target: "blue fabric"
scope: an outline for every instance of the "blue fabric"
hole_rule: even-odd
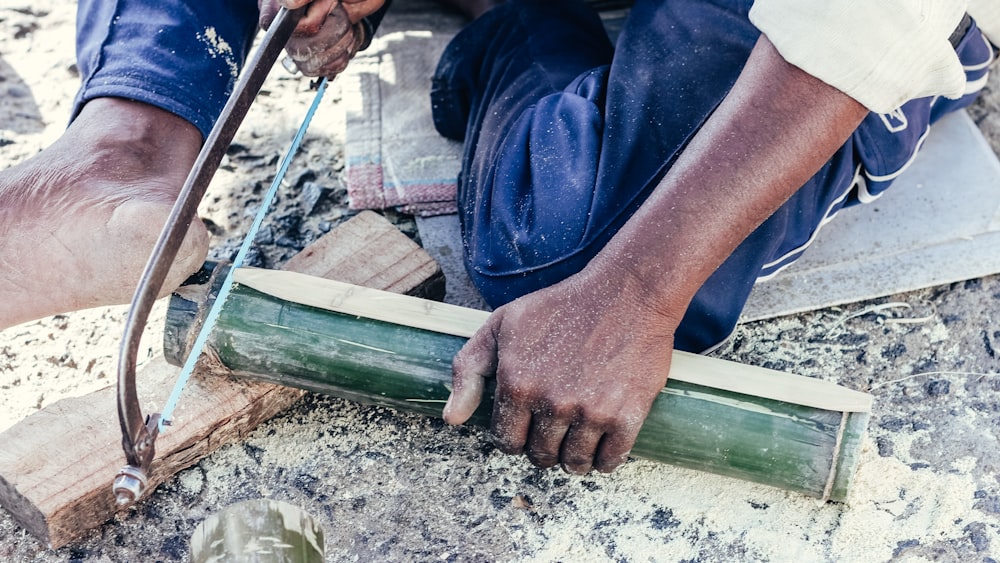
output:
[[[441,134],[466,141],[458,192],[468,272],[488,303],[495,307],[563,279],[582,269],[646,199],[690,138],[732,87],[759,34],[746,17],[752,0],[637,0],[614,48],[610,43],[596,14],[577,0],[511,0],[484,15],[456,36],[442,56],[431,91],[435,122]],[[958,101],[926,100],[904,106],[900,112],[917,128],[892,131],[880,116],[871,116],[836,154],[796,195],[755,231],[707,281],[692,302],[675,338],[677,348],[703,352],[731,334],[754,282],[796,258],[823,220],[857,197],[854,180],[859,167],[883,170],[908,162],[931,119],[970,103],[971,96]],[[979,30],[969,31],[962,60],[985,61]]]
[[[120,97],[148,103],[173,113],[193,123],[206,137],[226,102],[249,50],[258,26],[258,8],[255,0],[79,0],[77,19],[77,57],[82,83],[74,103],[74,117],[86,102],[97,97]]]
[[[979,95],[977,90],[955,100],[935,97],[912,100],[903,105],[900,109],[889,114],[870,114],[857,133],[859,154],[865,173],[865,190],[874,197],[886,189],[900,172],[907,167],[915,150],[922,142],[930,125],[946,114],[969,105]],[[989,72],[988,66],[982,63],[991,60],[993,49],[974,22],[955,48],[966,69],[967,82],[972,83],[985,79]]]

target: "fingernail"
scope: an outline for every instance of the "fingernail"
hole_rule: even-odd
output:
[[[585,475],[589,473],[591,469],[591,466],[576,467],[576,468],[563,464],[561,466],[564,472],[579,476]]]

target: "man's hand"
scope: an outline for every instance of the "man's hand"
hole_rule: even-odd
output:
[[[265,29],[271,24],[281,6],[294,10],[307,5],[306,12],[299,22],[293,35],[286,45],[286,51],[301,72],[307,76],[321,76],[332,77],[343,71],[365,41],[364,30],[359,23],[363,18],[372,14],[381,8],[386,0],[259,0],[261,27]]]
[[[454,425],[470,417],[483,390],[483,377],[498,377],[492,425],[493,437],[503,452],[525,452],[537,465],[548,466],[561,462],[566,470],[583,473],[593,467],[607,472],[625,460],[653,399],[666,382],[674,333],[690,301],[707,278],[753,230],[820,169],[856,128],[868,111],[851,98],[785,61],[765,37],[760,38],[735,86],[695,136],[643,205],[582,272],[553,287],[528,295],[497,310],[454,360],[454,390],[443,414]]]
[[[593,469],[609,473],[626,460],[651,404],[666,382],[672,350],[674,324],[652,310],[642,299],[633,299],[621,276],[599,280],[592,271],[585,271],[559,284],[533,293],[496,310],[454,359],[453,392],[444,411],[444,419],[451,424],[465,423],[479,404],[486,378],[496,376],[497,382],[491,430],[493,442],[503,452],[513,454],[524,452],[535,465],[545,468],[559,463],[565,471],[582,475]]]

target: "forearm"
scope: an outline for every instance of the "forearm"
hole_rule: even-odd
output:
[[[641,424],[667,379],[676,330],[694,293],[747,236],[824,164],[862,120],[867,111],[850,98],[784,62],[765,39],[760,41],[730,94],[699,131],[645,203],[581,273],[498,308],[454,359],[454,389],[443,415],[453,425],[467,420],[481,400],[486,378],[497,375],[491,433],[499,450],[509,453],[525,452],[534,463],[544,468],[557,463],[573,473],[612,470],[626,460]]]
[[[652,307],[664,315],[664,321],[676,325],[693,295],[709,276],[747,236],[820,169],[860,123],[868,111],[855,100],[784,61],[770,43],[762,36],[732,90],[695,136],[641,208],[587,268],[619,277],[625,272],[625,289],[645,300],[652,300]]]

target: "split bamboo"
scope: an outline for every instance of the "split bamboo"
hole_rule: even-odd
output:
[[[452,359],[487,313],[412,297],[382,292],[293,273],[242,268],[235,273],[236,284],[223,307],[206,352],[236,375],[437,417],[450,393]],[[676,351],[668,383],[655,401],[632,450],[635,456],[779,487],[825,500],[846,501],[861,450],[872,402],[871,396],[829,382]],[[165,349],[168,362],[183,362],[190,328],[211,303],[211,289],[204,295],[174,296],[170,306]],[[493,405],[491,386],[471,422],[487,425]]]

